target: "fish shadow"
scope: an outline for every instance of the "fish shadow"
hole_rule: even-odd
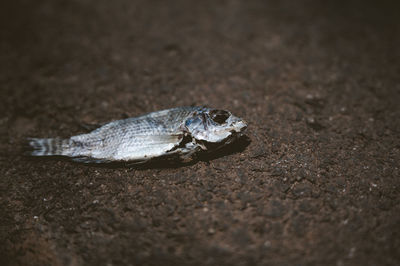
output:
[[[207,152],[201,152],[197,155],[191,161],[187,162],[183,162],[177,158],[171,158],[166,160],[160,159],[154,159],[140,165],[132,165],[132,168],[143,170],[150,169],[174,169],[186,166],[190,166],[194,165],[200,161],[207,162],[223,157],[231,155],[238,153],[243,152],[246,148],[251,142],[250,137],[243,135],[233,142],[228,145],[223,146],[215,150],[205,151]]]
[[[216,159],[234,154],[243,152],[246,148],[246,147],[250,145],[251,141],[251,140],[248,136],[244,135],[228,145],[225,145],[213,151],[212,150],[208,152],[200,153],[198,157],[199,162],[200,161],[211,161]]]
[[[29,161],[65,161],[82,166],[83,165],[92,167],[114,169],[127,168],[139,170],[156,169],[174,169],[194,165],[200,161],[207,162],[223,157],[244,151],[251,142],[250,137],[244,135],[228,145],[223,146],[210,151],[202,152],[197,155],[191,160],[187,162],[184,162],[177,157],[163,158],[156,158],[143,162],[107,162],[103,163],[87,162],[78,162],[74,161],[70,158],[62,156],[36,157],[27,155],[26,153],[22,153],[24,158]]]

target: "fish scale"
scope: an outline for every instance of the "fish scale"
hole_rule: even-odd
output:
[[[33,150],[30,154],[34,156],[65,156],[80,162],[94,162],[98,163],[116,161],[146,161],[150,159],[172,155],[177,155],[182,159],[186,160],[199,151],[208,150],[206,143],[216,143],[227,144],[242,134],[247,125],[243,120],[234,116],[228,111],[202,107],[179,107],[150,113],[137,117],[114,121],[108,123],[89,133],[73,136],[68,139],[50,138],[43,139],[35,138],[29,138],[29,144]]]

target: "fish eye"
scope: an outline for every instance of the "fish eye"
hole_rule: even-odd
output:
[[[226,111],[222,110],[213,110],[210,112],[210,116],[213,121],[219,124],[223,124],[230,116],[230,113]]]

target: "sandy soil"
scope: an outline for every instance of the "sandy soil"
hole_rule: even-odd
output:
[[[21,1],[2,1],[0,9],[0,201],[0,265],[356,265],[400,265],[399,151],[400,147],[400,30],[399,9],[393,2],[385,1],[375,5],[366,1],[122,1]],[[20,148],[26,137],[64,137],[84,132],[82,125],[100,123],[166,108],[194,104],[227,109],[249,121],[247,140],[239,142],[223,152],[189,165],[158,166],[141,169],[87,165],[58,160],[33,160],[22,156]]]

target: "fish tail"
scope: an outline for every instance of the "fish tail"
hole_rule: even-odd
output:
[[[47,156],[68,155],[65,153],[67,153],[70,147],[70,139],[50,138],[29,138],[28,141],[28,145],[29,149],[28,154],[32,156]]]

